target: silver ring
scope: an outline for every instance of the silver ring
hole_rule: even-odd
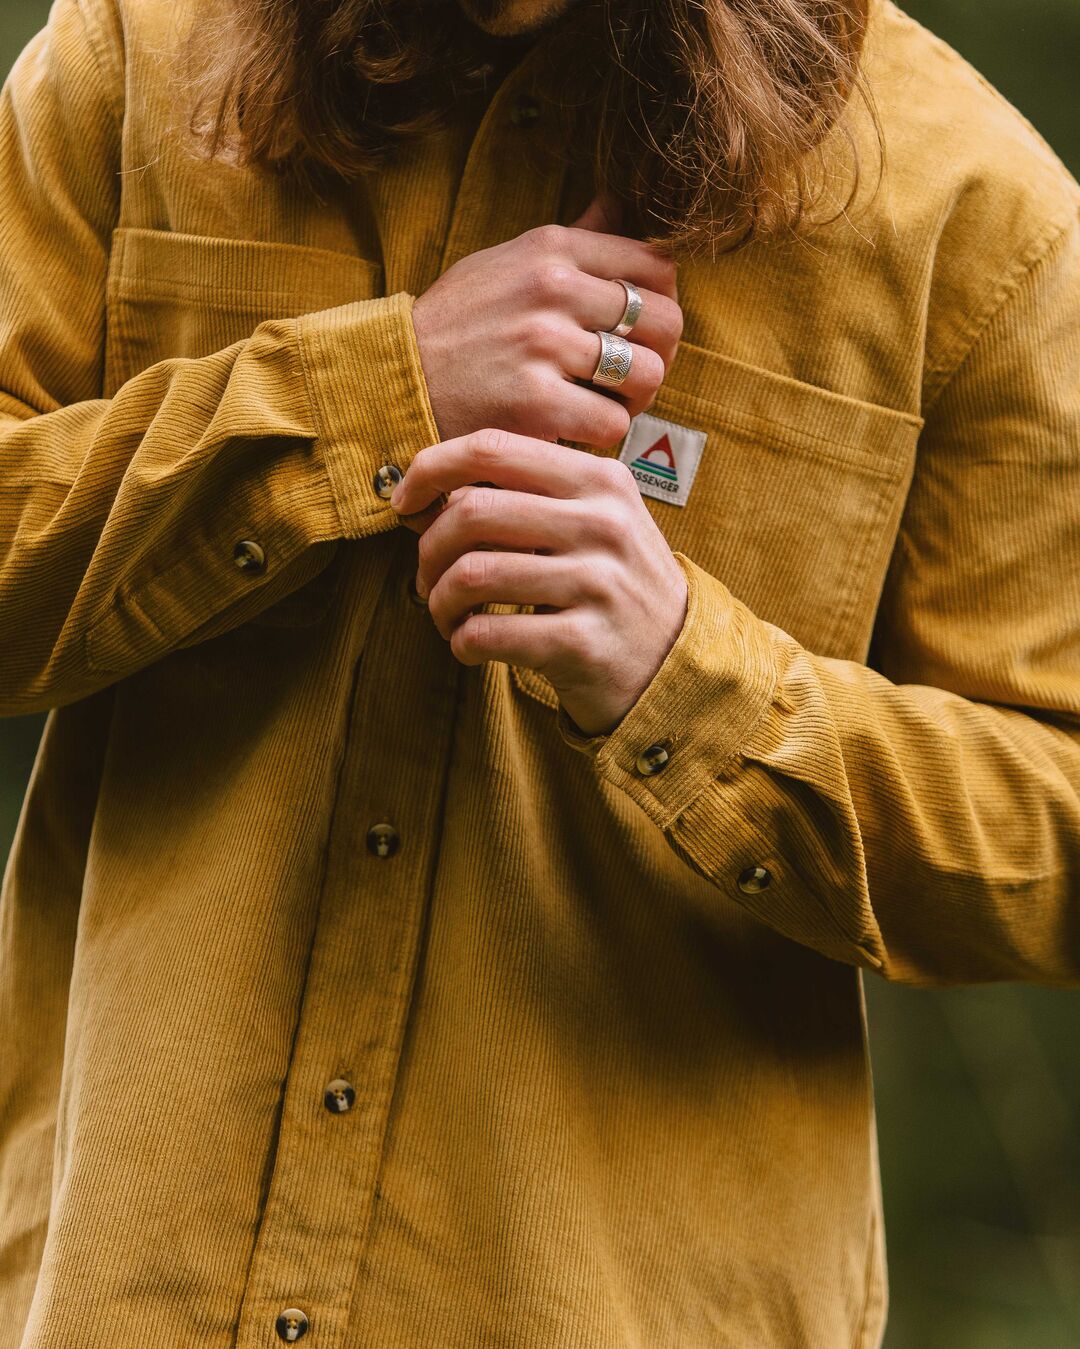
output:
[[[591,379],[591,383],[612,387],[617,387],[623,384],[630,372],[633,360],[633,350],[631,344],[622,337],[608,331],[596,330],[601,342],[600,358]]]
[[[626,305],[619,323],[611,330],[615,336],[624,337],[628,335],[640,318],[643,307],[643,299],[638,289],[631,283],[622,279],[616,279],[626,292]]]

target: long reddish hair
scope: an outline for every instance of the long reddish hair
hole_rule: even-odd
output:
[[[579,0],[565,21],[582,26],[580,87],[598,131],[589,153],[596,187],[621,202],[626,230],[676,251],[724,251],[797,224],[820,193],[814,155],[856,91],[866,97],[859,74],[870,0]],[[379,167],[400,142],[436,127],[455,101],[480,84],[516,44],[486,36],[464,16],[456,0],[216,0],[224,12],[223,40],[207,42],[206,27],[200,33],[193,127],[208,153],[307,178],[349,180]],[[858,183],[858,158],[849,135],[852,170],[847,205]]]

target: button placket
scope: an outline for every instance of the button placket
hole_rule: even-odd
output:
[[[468,254],[512,238],[536,226],[556,221],[566,171],[564,158],[549,139],[548,123],[535,84],[538,63],[550,57],[539,42],[500,86],[484,114],[469,152],[449,227],[441,265],[443,271]],[[498,191],[491,191],[491,183],[498,183]]]
[[[416,566],[412,538],[384,588],[365,643],[332,828],[319,922],[284,1106],[273,1177],[244,1308],[237,1349],[256,1349],[284,1305],[298,1301],[316,1326],[319,1347],[340,1345],[347,1321],[353,1281],[364,1248],[431,878],[453,730],[458,668],[433,623],[401,623],[401,566]],[[368,850],[367,834],[385,802],[394,802],[394,831],[407,829],[410,845],[399,849],[392,863]],[[381,750],[377,774],[372,774],[370,729],[378,725]],[[349,1064],[349,1080],[333,1077],[334,1061]]]
[[[356,1098],[355,1087],[345,1079],[337,1078],[328,1083],[324,1091],[323,1100],[325,1108],[333,1114],[342,1114],[350,1112],[355,1104]]]
[[[384,859],[388,859],[396,854],[400,846],[400,836],[396,828],[388,822],[379,822],[371,826],[367,833],[366,840],[367,849],[373,856]]]

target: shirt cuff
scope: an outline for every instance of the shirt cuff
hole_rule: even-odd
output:
[[[778,656],[767,627],[719,581],[678,551],[675,557],[685,573],[688,590],[687,612],[681,631],[655,677],[615,729],[608,735],[585,737],[560,706],[557,721],[562,738],[572,747],[593,757],[598,775],[629,795],[661,829],[666,829],[710,786],[739,752],[770,707],[779,682]]]
[[[396,527],[400,518],[377,492],[374,479],[381,466],[393,466],[403,475],[419,450],[441,440],[431,407],[412,320],[413,296],[403,292],[385,298],[357,302],[307,315],[298,320],[298,337],[320,447],[332,485],[344,538],[364,537]]]

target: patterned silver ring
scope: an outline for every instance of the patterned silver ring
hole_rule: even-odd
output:
[[[633,350],[631,344],[622,337],[608,331],[596,330],[601,342],[600,358],[591,379],[591,383],[611,387],[621,386],[629,375],[633,361]]]
[[[643,307],[643,300],[639,291],[632,283],[622,279],[616,279],[624,289],[626,296],[626,305],[622,316],[619,322],[612,330],[615,336],[624,337],[628,335],[640,318]]]

